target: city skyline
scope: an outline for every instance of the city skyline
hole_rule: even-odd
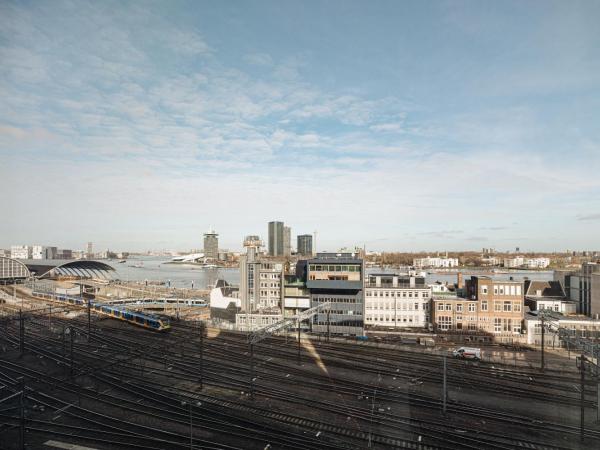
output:
[[[489,5],[473,2],[429,2],[425,4],[393,2],[262,2],[221,4],[208,2],[80,2],[5,2],[0,5],[0,93],[0,187],[8,194],[0,227],[0,249],[19,244],[39,244],[81,249],[91,240],[95,247],[128,250],[202,248],[202,233],[210,223],[219,232],[222,248],[240,249],[244,234],[255,234],[267,239],[266,223],[277,216],[301,235],[318,230],[318,249],[334,251],[353,244],[379,251],[464,250],[485,247],[545,251],[600,249],[600,129],[596,126],[600,91],[600,5],[590,2],[506,2]]]

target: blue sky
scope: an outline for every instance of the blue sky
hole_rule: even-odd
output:
[[[502,2],[296,1],[162,2],[2,1],[0,7],[0,181],[4,205],[0,227],[0,248],[26,242],[81,248],[90,239],[101,249],[184,249],[201,246],[201,233],[211,226],[220,232],[222,246],[238,250],[245,234],[266,234],[268,220],[283,220],[292,227],[293,236],[318,230],[320,250],[363,244],[374,250],[454,250],[483,248],[549,250],[600,248],[600,26],[600,2]]]

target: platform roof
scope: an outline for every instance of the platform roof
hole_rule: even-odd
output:
[[[27,266],[22,262],[18,260],[14,259],[8,257],[0,256],[0,280],[13,280],[29,278],[31,274]]]
[[[110,278],[110,272],[116,271],[113,267],[101,261],[89,260],[67,260],[45,259],[29,259],[25,260],[18,260],[28,268],[32,275],[38,278],[45,278],[58,275],[69,276],[75,276],[83,278]]]

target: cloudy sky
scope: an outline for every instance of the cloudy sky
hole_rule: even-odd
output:
[[[268,220],[285,220],[294,235],[318,230],[319,250],[362,244],[373,250],[454,250],[486,247],[549,250],[600,248],[600,3],[595,1],[462,2],[338,1],[138,1],[0,1],[0,191],[4,203],[0,213],[0,248],[29,242],[81,249],[89,239],[97,249],[185,249],[201,246],[201,233],[212,226],[221,234],[221,246],[239,250],[244,234],[266,235]]]

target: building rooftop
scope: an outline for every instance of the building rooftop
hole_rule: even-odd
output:
[[[553,297],[564,298],[565,294],[561,284],[559,281],[535,281],[527,280],[525,283],[526,288],[525,291],[525,297]],[[541,295],[538,295],[538,291],[540,291]]]

